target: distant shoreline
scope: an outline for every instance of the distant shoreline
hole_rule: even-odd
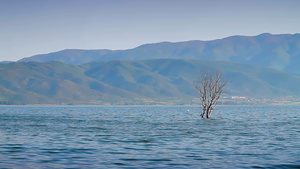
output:
[[[25,106],[31,107],[29,106],[44,107],[201,107],[201,105],[172,105],[174,104],[166,105],[159,105],[161,104],[155,105],[98,105],[80,104],[76,105],[58,104],[13,104],[9,105],[0,105],[0,107],[11,106],[18,106],[23,107],[21,106],[27,107]],[[261,106],[300,106],[300,103],[285,104],[281,104],[277,103],[279,104],[236,104],[220,105],[216,106],[219,107],[232,107],[230,106],[242,107]]]

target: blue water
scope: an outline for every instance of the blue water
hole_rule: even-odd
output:
[[[73,106],[59,107],[51,106],[47,107],[29,106],[1,106],[0,111],[0,168],[139,168],[300,168],[300,107],[292,106],[248,107],[218,107],[212,114],[212,119],[200,119],[200,107],[87,107]]]

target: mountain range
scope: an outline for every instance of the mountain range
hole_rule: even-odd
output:
[[[197,74],[205,70],[213,70],[217,69],[231,82],[230,86],[226,90],[228,94],[241,96],[256,97],[300,96],[300,75],[263,67],[219,61],[188,60],[170,59],[153,59],[155,60],[131,61],[112,61],[94,62],[81,65],[73,65],[60,62],[48,62],[44,63],[34,62],[17,62],[4,64],[0,64],[0,102],[8,104],[93,104],[99,105],[114,104],[162,104],[166,103],[175,104],[192,104],[192,100],[198,96],[193,86],[193,82]]]
[[[292,96],[300,98],[300,34],[284,34],[280,35],[262,34],[257,36],[234,36],[222,39],[210,41],[193,41],[172,43],[166,42],[151,44],[146,44],[133,49],[123,50],[87,50],[71,49],[24,58],[16,62],[10,62],[0,63],[0,104],[90,104],[95,105],[172,104],[192,104],[197,103],[197,93],[193,87],[193,83],[197,75],[204,71],[219,70],[230,83],[226,89],[226,96],[239,96],[255,98]]]
[[[195,59],[221,61],[263,66],[291,72],[300,73],[300,34],[286,34],[274,35],[265,33],[257,36],[233,36],[222,39],[207,41],[201,41],[197,40],[193,41],[170,43],[172,42],[166,42],[142,45],[134,49],[122,50],[86,50],[70,49],[52,53],[33,56],[19,60],[23,62],[32,61],[42,62],[53,61],[58,61],[70,64],[82,64],[92,62],[118,60],[136,60],[159,59]]]

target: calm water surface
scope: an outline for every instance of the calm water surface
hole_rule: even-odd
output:
[[[212,119],[204,120],[199,117],[200,107],[77,107],[73,106],[59,107],[17,106],[1,106],[0,111],[0,168],[300,168],[300,107],[294,106],[248,107],[219,107],[212,113]]]

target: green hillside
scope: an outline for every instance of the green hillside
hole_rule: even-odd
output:
[[[22,104],[99,104],[109,102],[115,102],[135,95],[126,91],[108,85],[100,81],[95,80],[84,75],[84,70],[78,66],[70,65],[58,62],[36,63],[38,62],[30,62],[26,63],[18,63],[0,64],[0,77],[1,91],[0,95],[1,101],[5,103]]]
[[[226,78],[231,81],[229,92],[233,95],[262,96],[279,96],[292,95],[299,96],[300,90],[297,86],[300,82],[300,76],[268,68],[218,61],[185,60],[163,59],[158,59],[156,60],[134,61],[116,61],[93,63],[87,64],[82,67],[88,70],[84,73],[88,76],[104,82],[110,85],[120,87],[128,90],[129,86],[133,86],[128,84],[137,84],[151,87],[152,90],[161,91],[164,95],[175,96],[182,94],[189,96],[195,95],[192,83],[196,76],[198,74],[205,70],[218,70],[222,72]],[[120,81],[115,79],[123,79]],[[113,71],[109,71],[113,68]]]
[[[32,62],[4,63],[0,64],[0,102],[5,104],[9,103],[14,104],[93,104],[97,105],[114,104],[189,104],[194,99],[198,96],[193,86],[196,75],[204,70],[218,70],[222,72],[224,77],[228,78],[231,84],[226,90],[228,95],[232,95],[252,97],[272,97],[289,96],[300,97],[300,75],[289,73],[269,68],[220,61],[169,59],[153,59],[155,60],[131,61],[107,61],[91,63],[80,65],[74,65],[57,62],[48,62],[44,63]]]

